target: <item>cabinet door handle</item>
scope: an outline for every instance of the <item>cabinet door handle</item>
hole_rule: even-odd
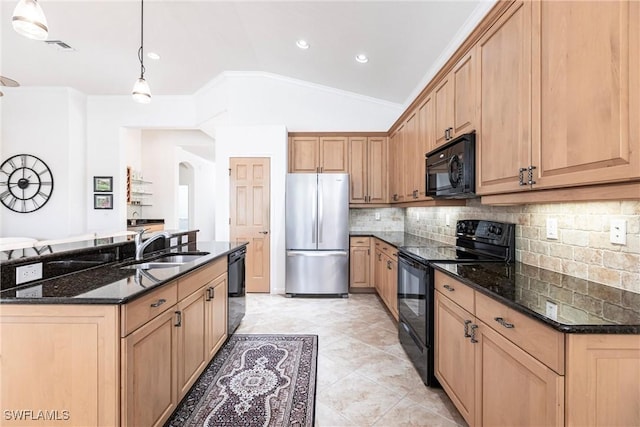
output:
[[[381,254],[378,254],[378,260],[381,261]]]
[[[159,299],[159,300],[149,305],[152,306],[150,307],[156,308],[160,306],[166,302],[166,299]]]
[[[175,311],[176,317],[176,323],[173,325],[176,327],[181,327],[182,321],[182,315],[181,311]]]
[[[504,318],[500,317],[496,317],[494,320],[504,327],[507,328],[513,328],[515,327],[513,323],[510,323],[504,320]]]
[[[210,301],[214,298],[212,290],[214,289],[212,287],[208,287],[206,290],[206,301]]]
[[[465,320],[464,323],[464,337],[466,338],[470,338],[471,336],[469,333],[469,325],[473,322],[470,320]]]
[[[266,235],[267,233],[268,235],[268,231],[261,231],[258,233]]]
[[[412,194],[412,195],[414,199],[418,198],[418,192],[419,192],[418,190],[414,190]]]
[[[473,324],[469,326],[471,331],[470,336],[470,342],[473,343],[477,343],[476,336],[475,337],[476,330],[478,327],[477,325]]]
[[[526,185],[524,181],[524,172],[527,171],[527,168],[519,168],[519,185],[522,186]]]
[[[456,291],[455,290],[455,288],[454,288],[449,285],[444,285],[443,288],[450,292]]]
[[[387,261],[387,267],[390,271],[392,269],[391,265],[391,261]]]

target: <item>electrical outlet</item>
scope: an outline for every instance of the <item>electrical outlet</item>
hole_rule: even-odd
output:
[[[42,278],[42,263],[35,263],[16,268],[16,284],[20,284],[40,279]]]
[[[623,219],[611,219],[610,235],[610,239],[611,243],[622,245],[626,245],[626,221]]]
[[[557,240],[558,238],[558,226],[557,219],[555,218],[547,218],[546,225],[546,235],[547,239],[553,239]]]
[[[32,286],[25,289],[17,289],[16,292],[16,297],[19,298],[41,298],[42,296],[42,285],[38,285],[36,286]]]
[[[376,221],[380,221],[381,220],[381,216],[379,212],[376,212],[375,215],[375,219]]]
[[[450,216],[449,214],[445,214],[445,226],[449,227],[450,225]]]
[[[557,320],[557,304],[554,303],[549,301],[546,301],[546,316],[552,319],[553,320]]]

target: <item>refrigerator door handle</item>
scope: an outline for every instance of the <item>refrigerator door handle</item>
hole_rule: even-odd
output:
[[[323,191],[322,180],[318,180],[318,243],[323,243]]]
[[[313,206],[312,211],[311,237],[311,242],[317,245],[317,196],[316,192],[310,191],[311,201],[311,205]]]
[[[348,256],[348,251],[288,251],[287,254],[288,257],[304,256],[313,257],[319,257],[342,256]]]

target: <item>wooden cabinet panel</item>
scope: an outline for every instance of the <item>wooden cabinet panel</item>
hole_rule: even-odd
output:
[[[121,314],[122,316],[122,327],[121,336],[124,337],[153,318],[174,306],[178,302],[177,286],[175,281],[138,298],[133,301],[122,306]]]
[[[350,203],[366,203],[368,199],[368,145],[366,137],[349,137],[349,161],[350,195]]]
[[[350,185],[350,203],[354,204],[373,203],[386,203],[388,195],[387,137],[349,137],[349,163]]]
[[[478,96],[480,100],[481,117],[479,121],[480,145],[476,148],[477,158],[477,194],[520,191],[527,188],[519,185],[519,168],[530,166],[531,125],[531,2],[518,1],[507,10],[479,41],[477,45],[478,73]]]
[[[405,127],[403,124],[395,134],[391,136],[389,149],[390,153],[390,202],[395,203],[404,202],[404,183],[405,179],[404,168],[404,139]]]
[[[476,384],[481,385],[477,390],[475,424],[479,426],[564,426],[564,377],[559,375],[482,322],[478,322],[476,350]]]
[[[397,282],[398,268],[397,257],[391,258],[387,257],[386,270],[387,277],[385,282],[386,288],[385,292],[387,301],[387,305],[391,313],[397,322],[398,321],[399,315],[397,304]]]
[[[535,189],[626,180],[640,176],[640,111],[639,107],[640,89],[640,3],[633,1],[585,2],[546,2],[533,2],[533,124],[532,164],[536,166]]]
[[[369,268],[370,264],[370,249],[368,245],[366,246],[351,246],[350,251],[350,287],[361,288],[367,288],[371,286],[370,279],[370,272]]]
[[[560,374],[564,374],[565,355],[564,350],[564,334],[553,329],[510,308],[483,294],[476,292],[475,314],[481,320],[518,346]]]
[[[461,307],[469,312],[474,313],[475,301],[475,292],[468,286],[439,271],[435,271],[434,276],[434,288],[439,291]]]
[[[420,147],[418,137],[418,118],[417,114],[413,114],[408,119],[405,124],[403,141],[404,145],[403,154],[403,174],[405,178],[404,185],[404,194],[406,202],[418,200],[419,196],[420,188],[424,187],[424,173],[421,178],[422,166],[423,162],[420,153]]]
[[[453,86],[450,75],[448,75],[434,88],[435,122],[435,135],[436,133],[435,146],[437,147],[446,143],[450,138],[449,136],[450,128],[452,128],[454,106],[453,108]]]
[[[348,173],[349,162],[348,147],[348,137],[320,137],[320,151],[319,155],[320,161],[320,172],[325,173]]]
[[[177,309],[180,314],[180,322],[177,328],[178,334],[177,340],[178,352],[178,369],[177,374],[178,396],[178,400],[181,400],[196,380],[208,362],[206,346],[207,346],[205,312],[207,306],[206,295],[206,289],[202,286],[201,289],[178,303]]]
[[[384,281],[386,280],[386,277],[384,269],[385,266],[384,257],[380,249],[376,248],[375,251],[374,270],[373,283],[375,288],[378,295],[382,297],[384,285]]]
[[[208,361],[210,360],[224,343],[227,337],[228,307],[228,285],[227,276],[226,272],[216,279],[209,286],[212,297],[208,301],[205,316],[206,326],[205,333],[207,340]]]
[[[640,426],[640,388],[638,379],[640,378],[640,335],[584,335],[572,334],[567,336],[566,409],[566,426]]]
[[[451,78],[453,85],[453,98],[452,133],[451,137],[455,137],[471,131],[475,129],[477,118],[478,103],[476,99],[477,73],[475,68],[477,62],[475,49],[470,49],[472,50],[459,60],[451,73]]]
[[[475,346],[464,333],[469,330],[469,325],[475,320],[473,315],[460,307],[452,301],[436,291],[435,296],[435,363],[435,375],[464,418],[470,426],[474,426],[475,406]]]
[[[318,171],[318,167],[320,163],[319,137],[303,136],[305,137],[293,137],[289,138],[289,171],[292,173],[314,173]]]
[[[168,310],[138,329],[122,340],[122,426],[161,426],[175,409],[178,402],[177,393],[177,351],[178,347],[177,340],[176,315],[173,310]]]
[[[110,305],[43,305],[3,304],[0,310],[0,368],[1,372],[0,391],[3,412],[1,425],[16,425],[113,426],[119,424],[119,400],[120,396],[118,307]],[[39,410],[56,411],[57,423],[48,423],[43,418],[37,419],[36,415]],[[20,421],[10,415],[15,411],[34,410],[34,418]]]
[[[369,203],[388,203],[388,139],[385,137],[367,137],[368,153],[368,193]]]
[[[431,199],[426,196],[426,184],[425,180],[426,170],[426,154],[436,147],[435,140],[436,139],[435,132],[434,103],[432,95],[430,93],[418,109],[418,150],[417,154],[420,160],[419,176],[419,199],[424,200]]]

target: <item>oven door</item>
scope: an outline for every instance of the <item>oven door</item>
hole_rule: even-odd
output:
[[[398,260],[398,296],[397,300],[399,316],[402,320],[411,330],[414,336],[420,340],[423,345],[429,348],[431,344],[427,332],[428,315],[430,311],[429,304],[431,304],[428,286],[429,282],[429,274],[430,268],[426,265],[410,258],[401,251],[399,251]]]

